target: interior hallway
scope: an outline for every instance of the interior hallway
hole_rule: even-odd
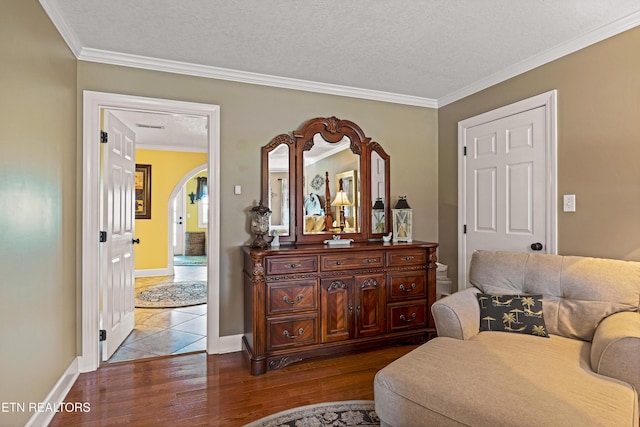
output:
[[[186,353],[206,350],[207,303],[199,305],[177,308],[135,308],[135,315],[136,323],[133,332],[128,336],[120,347],[106,363],[120,362],[144,358]],[[175,266],[175,276],[164,276],[137,278],[135,285],[136,289],[158,283],[176,282],[188,280],[207,280],[207,266]]]

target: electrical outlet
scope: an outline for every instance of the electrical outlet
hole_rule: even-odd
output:
[[[568,195],[564,195],[563,198],[563,211],[566,212],[576,212],[576,197],[573,193]]]

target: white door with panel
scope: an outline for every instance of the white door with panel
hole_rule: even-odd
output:
[[[175,197],[172,202],[172,225],[173,255],[184,255],[185,224],[186,222],[185,210],[186,196],[186,186],[183,186]]]
[[[108,110],[104,110],[104,122],[109,141],[103,145],[103,187],[102,191],[103,219],[103,228],[107,233],[107,240],[102,244],[101,283],[101,329],[106,330],[106,339],[102,343],[102,361],[108,360],[131,332],[135,325],[134,290],[135,285],[134,272],[135,188],[136,169],[135,164],[135,134],[113,115]]]
[[[547,105],[534,106],[523,105],[519,109],[515,103],[514,110],[504,110],[493,115],[479,116],[479,120],[461,122],[461,131],[463,174],[460,217],[462,230],[459,289],[468,287],[468,274],[471,256],[475,250],[500,250],[516,252],[544,252],[555,253],[555,167],[555,143],[550,143],[556,133],[549,130],[555,123]]]

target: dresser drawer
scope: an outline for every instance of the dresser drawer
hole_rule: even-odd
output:
[[[317,309],[317,282],[314,278],[310,280],[290,281],[279,283],[269,283],[267,289],[267,314],[291,313],[300,311]]]
[[[317,316],[304,316],[292,317],[281,319],[267,319],[268,349],[273,350],[314,344],[318,344],[317,325]]]
[[[265,257],[265,274],[270,275],[287,274],[309,272],[313,272],[317,271],[317,256],[302,256],[300,257]]]
[[[406,265],[425,265],[427,262],[427,252],[424,250],[402,250],[398,251],[387,251],[387,265],[391,267],[396,267]]]
[[[321,256],[321,267],[322,271],[345,270],[367,268],[380,268],[384,266],[384,253],[381,251],[372,251],[370,252],[345,252]]]
[[[405,273],[395,272],[389,275],[390,291],[388,294],[389,301],[400,300],[406,300],[420,298],[426,298],[427,294],[426,275],[424,271],[419,271],[417,272],[407,272]]]
[[[388,304],[388,320],[389,332],[394,332],[407,329],[426,327],[427,323],[426,303],[424,300],[419,303],[409,304]]]

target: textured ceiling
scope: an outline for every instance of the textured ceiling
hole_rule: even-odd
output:
[[[136,134],[136,148],[187,151],[208,152],[208,127],[206,118],[185,115],[123,110],[109,110]]]
[[[636,0],[337,0],[108,0],[39,0],[43,7],[79,59],[193,73],[242,81],[418,105],[437,107],[639,24],[640,20],[640,1]],[[385,94],[400,97],[386,99]]]

